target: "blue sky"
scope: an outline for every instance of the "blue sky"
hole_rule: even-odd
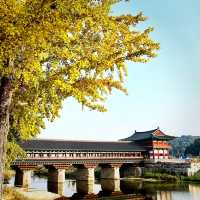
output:
[[[53,138],[76,140],[117,140],[131,135],[135,130],[142,131],[156,128],[158,126],[162,130],[168,134],[179,136],[185,134],[200,135],[200,38],[200,0],[167,0],[163,1],[157,0],[133,0],[127,3],[123,3],[113,8],[113,12],[118,14],[125,13],[135,13],[141,10],[148,17],[147,21],[137,28],[142,28],[148,26],[154,26],[154,31],[151,35],[156,41],[160,42],[161,47],[157,57],[146,64],[141,64],[128,62],[127,64],[129,73],[125,84],[129,92],[128,96],[116,91],[107,99],[106,106],[109,112],[103,113],[99,113],[95,111],[90,111],[86,109],[82,110],[81,106],[72,99],[68,99],[64,102],[60,117],[52,123],[46,123],[46,129],[38,136],[41,138]]]

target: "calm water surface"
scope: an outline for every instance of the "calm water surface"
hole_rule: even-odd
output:
[[[156,182],[156,183],[147,182],[130,179],[129,180],[111,181],[95,181],[95,184],[90,183],[92,182],[82,181],[77,182],[74,180],[66,179],[64,185],[62,186],[63,190],[64,196],[69,197],[73,197],[73,199],[81,199],[82,196],[85,199],[89,199],[93,196],[97,195],[103,197],[103,199],[130,199],[135,200],[134,194],[144,197],[144,200],[200,200],[200,184],[188,183],[181,184],[161,183]],[[42,190],[47,191],[47,179],[38,177],[33,175],[31,182],[31,189],[38,190]],[[14,177],[9,184],[13,185],[14,181]]]

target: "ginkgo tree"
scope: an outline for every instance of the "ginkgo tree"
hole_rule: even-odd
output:
[[[2,173],[5,157],[5,147],[9,131],[14,130],[18,137],[22,139],[28,139],[34,137],[44,126],[44,119],[52,120],[58,115],[64,99],[72,97],[84,106],[97,110],[102,111],[106,110],[102,103],[113,88],[126,92],[126,90],[123,86],[123,79],[127,75],[125,61],[128,60],[135,62],[146,62],[151,58],[155,56],[156,52],[159,48],[159,44],[153,41],[149,36],[153,28],[147,28],[142,31],[136,30],[136,25],[140,22],[146,19],[143,14],[114,16],[110,12],[113,5],[120,2],[122,0],[13,0],[0,0],[0,147],[1,169],[0,174],[2,183]]]

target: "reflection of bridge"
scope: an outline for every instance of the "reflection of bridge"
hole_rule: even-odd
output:
[[[197,196],[198,194],[198,187],[193,186],[185,184],[172,184],[174,183],[168,184],[163,183],[161,184],[149,182],[145,182],[134,180],[105,180],[101,179],[100,182],[101,186],[101,190],[99,193],[95,194],[93,188],[94,183],[86,181],[77,181],[76,185],[77,189],[77,193],[76,193],[70,198],[68,199],[90,199],[101,200],[105,199],[110,200],[124,199],[129,200],[127,199],[134,200],[172,200],[173,198],[172,191],[187,191],[191,188],[196,191]]]
[[[118,199],[123,200],[124,199],[129,200],[127,199],[134,200],[145,200],[146,198],[142,195],[136,194],[132,194],[135,192],[133,191],[130,193],[125,193],[125,192],[121,190],[120,184],[120,180],[103,180],[102,178],[100,182],[101,186],[101,190],[99,193],[95,194],[94,191],[94,182],[90,181],[77,181],[76,183],[77,193],[73,194],[73,195],[70,199],[74,200],[83,199],[90,199],[101,200],[105,199],[110,200],[116,200]]]

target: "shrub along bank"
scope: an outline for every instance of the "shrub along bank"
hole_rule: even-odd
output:
[[[172,182],[176,182],[180,180],[178,176],[176,176],[164,173],[157,173],[149,172],[145,172],[143,176],[145,178],[152,178],[154,179],[167,181]]]
[[[200,175],[198,172],[196,175],[188,177],[187,176],[173,175],[168,174],[164,173],[159,173],[145,172],[143,176],[143,178],[153,178],[153,179],[165,181],[170,182],[179,182],[184,181],[199,182],[200,184]]]

